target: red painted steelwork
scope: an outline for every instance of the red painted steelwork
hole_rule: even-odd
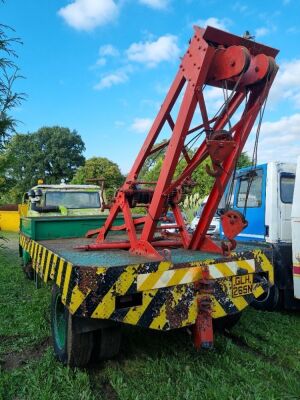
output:
[[[234,210],[230,210],[221,215],[221,217],[222,225],[225,236],[229,239],[234,239],[248,224],[244,217],[240,212]]]
[[[76,249],[84,250],[88,251],[89,250],[94,250],[115,249],[130,249],[131,245],[130,241],[121,241],[117,242],[116,240],[116,242],[94,243],[95,244],[84,245],[76,247]],[[176,240],[170,241],[172,240],[161,240],[156,242],[156,241],[152,242],[152,246],[155,247],[173,247],[177,248],[180,244],[180,241]],[[147,243],[144,243],[145,247],[147,246]],[[139,254],[142,255],[143,253]]]
[[[209,279],[209,271],[207,267],[202,268],[202,279],[195,283],[195,288],[200,294],[198,295],[197,302],[198,311],[195,323],[193,327],[193,337],[194,347],[198,350],[202,348],[208,349],[213,347],[213,334],[212,311],[212,300],[211,295],[213,292],[213,287],[211,282]]]
[[[183,58],[176,76],[126,180],[117,193],[105,224],[100,230],[95,244],[89,246],[89,249],[128,248],[132,253],[159,259],[163,258],[154,247],[182,246],[187,249],[208,251],[222,253],[225,249],[220,247],[206,234],[236,163],[258,115],[264,104],[278,68],[274,59],[278,52],[277,50],[211,27],[204,29],[195,26],[195,33]],[[213,166],[206,171],[216,179],[193,236],[187,232],[179,206],[185,186],[191,185],[191,175],[200,164],[209,157]],[[162,167],[156,186],[151,181],[151,189],[143,187],[144,182],[138,177],[147,158],[159,151],[165,151]],[[232,94],[226,99],[226,103],[216,116],[210,118],[205,101],[205,89],[206,85],[231,90]],[[179,239],[177,242],[165,241],[162,237],[158,237],[158,224],[169,208],[173,211]],[[193,153],[187,152],[186,137],[198,129],[202,129],[203,140]],[[143,226],[138,233],[130,210],[137,204],[144,204],[147,214],[142,220]],[[113,243],[105,239],[109,231],[126,228],[129,241]],[[164,126],[171,131],[169,140],[155,145]],[[123,212],[125,224],[119,228],[111,227],[119,211]],[[175,172],[181,156],[186,159],[186,166],[180,174],[175,176]],[[202,122],[195,128],[190,128],[195,113],[200,111]],[[238,109],[242,112],[234,126],[230,126],[230,120]],[[235,224],[235,233],[242,228],[242,224]],[[171,114],[175,109],[179,109],[176,119]],[[228,124],[229,130],[224,129]],[[234,244],[233,237],[230,242]]]

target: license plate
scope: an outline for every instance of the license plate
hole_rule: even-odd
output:
[[[251,294],[253,290],[253,274],[248,274],[244,275],[234,276],[232,278],[232,297],[236,297],[243,296],[249,294]]]

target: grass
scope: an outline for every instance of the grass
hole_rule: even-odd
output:
[[[50,341],[49,318],[50,291],[48,286],[36,290],[33,283],[24,278],[17,253],[17,235],[9,234],[5,249],[0,249],[0,400],[16,399],[20,400],[93,399],[124,400],[184,399],[261,400],[281,399],[300,400],[300,313],[266,313],[256,311],[250,308],[244,313],[240,322],[230,334],[217,334],[215,338],[215,350],[195,352],[185,331],[176,331],[167,333],[137,329],[129,326],[125,326],[121,352],[117,359],[81,370],[64,367],[54,359]]]

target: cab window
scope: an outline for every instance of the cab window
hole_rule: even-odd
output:
[[[46,205],[57,206],[62,205],[70,209],[100,208],[100,197],[98,192],[81,192],[77,191],[59,192],[53,192],[55,191],[46,193],[45,202],[46,200]]]
[[[251,174],[250,176],[251,172],[248,174],[239,178],[239,185],[237,197],[237,208],[244,208],[247,195],[248,191],[248,196],[246,206],[248,208],[252,208],[261,207],[262,203],[262,170],[257,170]]]
[[[280,179],[280,194],[281,200],[283,203],[292,204],[293,200],[293,196],[295,183],[295,175],[293,174],[283,173],[285,174],[281,174]]]

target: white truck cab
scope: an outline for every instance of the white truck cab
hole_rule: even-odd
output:
[[[270,243],[277,243],[281,242],[292,243],[291,216],[292,209],[294,188],[295,184],[296,164],[273,162],[267,163],[266,200],[265,222],[267,231],[266,241]]]
[[[294,199],[292,207],[291,221],[292,233],[292,239],[293,261],[293,276],[294,290],[294,294],[297,299],[300,299],[300,157],[298,157],[297,164],[295,185],[294,194]]]
[[[248,225],[239,235],[236,239],[243,242],[258,242],[261,246],[270,248],[275,272],[275,285],[265,297],[256,302],[257,308],[271,310],[277,308],[279,305],[289,309],[300,308],[299,294],[297,294],[299,279],[295,275],[296,270],[299,274],[300,279],[299,263],[300,247],[300,173],[299,158],[296,172],[296,164],[290,163],[274,162],[241,169],[236,172],[230,204],[231,208],[239,211],[245,215]],[[292,208],[293,210],[293,225],[292,222]],[[294,279],[293,276],[293,263],[294,264]]]

